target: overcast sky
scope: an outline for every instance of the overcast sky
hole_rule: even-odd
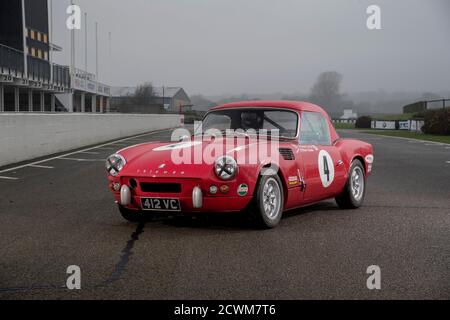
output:
[[[344,90],[350,92],[380,90],[393,91],[438,91],[450,89],[450,0],[208,0],[74,0],[88,14],[89,48],[89,71],[95,72],[94,20],[99,22],[100,51],[100,80],[116,86],[126,86],[151,81],[154,85],[183,86],[189,94],[238,94],[243,93],[308,92],[320,72],[331,70],[344,74]],[[68,64],[70,49],[69,33],[65,26],[66,10],[69,0],[54,0],[54,42],[64,47],[64,52],[56,54],[58,62]],[[382,30],[369,31],[366,26],[366,8],[372,4],[380,5],[382,12]],[[84,30],[77,31],[77,67],[84,68]],[[108,31],[112,31],[112,51],[110,60],[108,50]]]

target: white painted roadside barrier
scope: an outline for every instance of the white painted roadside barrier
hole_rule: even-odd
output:
[[[425,124],[425,121],[421,120],[410,120],[409,130],[411,131],[418,132],[422,132],[422,129]]]
[[[372,129],[393,130],[396,130],[396,121],[372,121]]]
[[[0,113],[0,166],[3,166],[53,154],[130,136],[157,130],[176,128],[182,124],[183,116],[178,115],[142,114],[60,114]]]
[[[372,121],[372,129],[385,130],[401,130],[408,131],[421,132],[422,128],[424,125],[424,121],[420,120],[416,120],[394,121],[381,121],[375,120],[377,121]]]

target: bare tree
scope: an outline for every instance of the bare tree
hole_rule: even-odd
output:
[[[311,90],[311,94],[309,100],[321,106],[327,110],[329,114],[335,115],[339,114],[342,110],[342,105],[341,107],[343,96],[341,93],[341,85],[343,78],[343,76],[337,72],[329,71],[330,72],[325,72],[319,75],[317,81]]]
[[[150,105],[155,103],[156,97],[155,91],[153,86],[152,83],[148,82],[141,85],[137,87],[132,100],[134,104],[139,105]]]
[[[213,102],[205,98],[204,96],[200,95],[194,95],[189,98],[194,106],[194,108],[192,109],[199,111],[207,111],[211,108],[217,105]]]

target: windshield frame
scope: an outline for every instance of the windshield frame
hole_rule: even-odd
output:
[[[212,110],[207,112],[203,118],[202,123],[205,121],[206,117],[213,113],[230,110],[250,110],[255,109],[267,111],[276,111],[289,112],[295,114],[297,118],[296,124],[297,126],[296,134],[294,137],[280,136],[275,138],[281,139],[294,140],[295,140],[299,139],[300,135],[301,125],[300,121],[301,117],[300,113],[296,110],[286,108],[272,107],[247,106],[243,107],[238,107],[218,109]],[[261,135],[261,136],[257,135],[260,137],[269,138],[273,138],[270,136],[265,136]],[[194,135],[196,134],[194,131]]]

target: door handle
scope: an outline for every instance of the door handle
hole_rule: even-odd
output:
[[[344,163],[342,160],[339,160],[336,165],[338,167],[342,166]]]

